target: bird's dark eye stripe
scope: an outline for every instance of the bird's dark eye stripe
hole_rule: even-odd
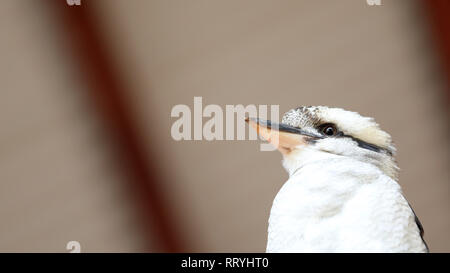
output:
[[[385,151],[388,155],[392,156],[392,152],[389,150],[378,146],[364,141],[360,139],[356,138],[352,136],[346,135],[342,133],[340,136],[344,137],[348,137],[352,139],[353,141],[357,142],[358,146],[362,148],[367,149],[372,151],[377,152]]]
[[[318,128],[321,133],[324,134],[325,137],[329,136],[336,137],[348,137],[352,139],[353,141],[357,142],[358,146],[362,148],[377,152],[385,151],[387,154],[392,156],[392,152],[387,149],[382,148],[376,145],[366,142],[362,140],[349,135],[344,134],[341,130],[340,132],[335,125],[331,123],[324,123],[326,124],[321,124]],[[333,128],[334,132],[333,134],[327,134],[326,135],[325,130],[330,127]]]

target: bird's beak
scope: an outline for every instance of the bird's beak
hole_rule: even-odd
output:
[[[248,122],[250,126],[254,128],[260,136],[269,142],[277,148],[281,153],[285,155],[290,153],[294,148],[301,146],[305,146],[313,140],[321,137],[317,136],[304,131],[299,128],[294,127],[284,124],[274,123],[270,121],[266,120],[262,120],[255,118],[246,118],[246,122]]]

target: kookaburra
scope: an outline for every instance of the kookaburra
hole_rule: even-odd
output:
[[[322,106],[298,107],[289,111],[284,115],[280,124],[253,118],[246,119],[250,125],[255,128],[262,137],[276,146],[283,156],[283,165],[289,174],[289,179],[284,184],[274,199],[269,218],[267,252],[428,252],[428,248],[423,238],[423,228],[410,205],[403,195],[397,176],[398,168],[394,159],[395,149],[389,134],[382,130],[372,118],[364,117],[355,112]]]

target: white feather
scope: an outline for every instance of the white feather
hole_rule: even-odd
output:
[[[300,151],[295,151],[285,158],[284,165],[290,174],[289,180],[284,184],[274,200],[270,215],[268,233],[267,252],[426,252],[426,247],[422,240],[414,215],[408,203],[403,196],[399,184],[373,164],[349,157],[307,148]]]

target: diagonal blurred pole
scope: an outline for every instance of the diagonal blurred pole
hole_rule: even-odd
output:
[[[422,0],[422,4],[424,7],[428,17],[437,47],[446,80],[447,88],[447,101],[450,105],[450,0]]]
[[[107,45],[97,27],[99,21],[95,14],[94,1],[82,1],[80,6],[69,6],[65,0],[47,0],[56,18],[62,27],[74,58],[77,62],[77,68],[87,83],[90,95],[100,115],[101,120],[105,122],[114,142],[118,147],[117,157],[126,170],[132,189],[140,208],[143,222],[146,226],[148,245],[156,239],[161,243],[162,251],[167,252],[179,252],[184,251],[178,231],[174,222],[174,217],[171,206],[165,198],[161,187],[164,179],[156,164],[145,151],[148,151],[138,131],[138,126],[132,115],[131,106],[127,104],[126,97],[128,90],[125,80],[114,65],[114,61]]]

